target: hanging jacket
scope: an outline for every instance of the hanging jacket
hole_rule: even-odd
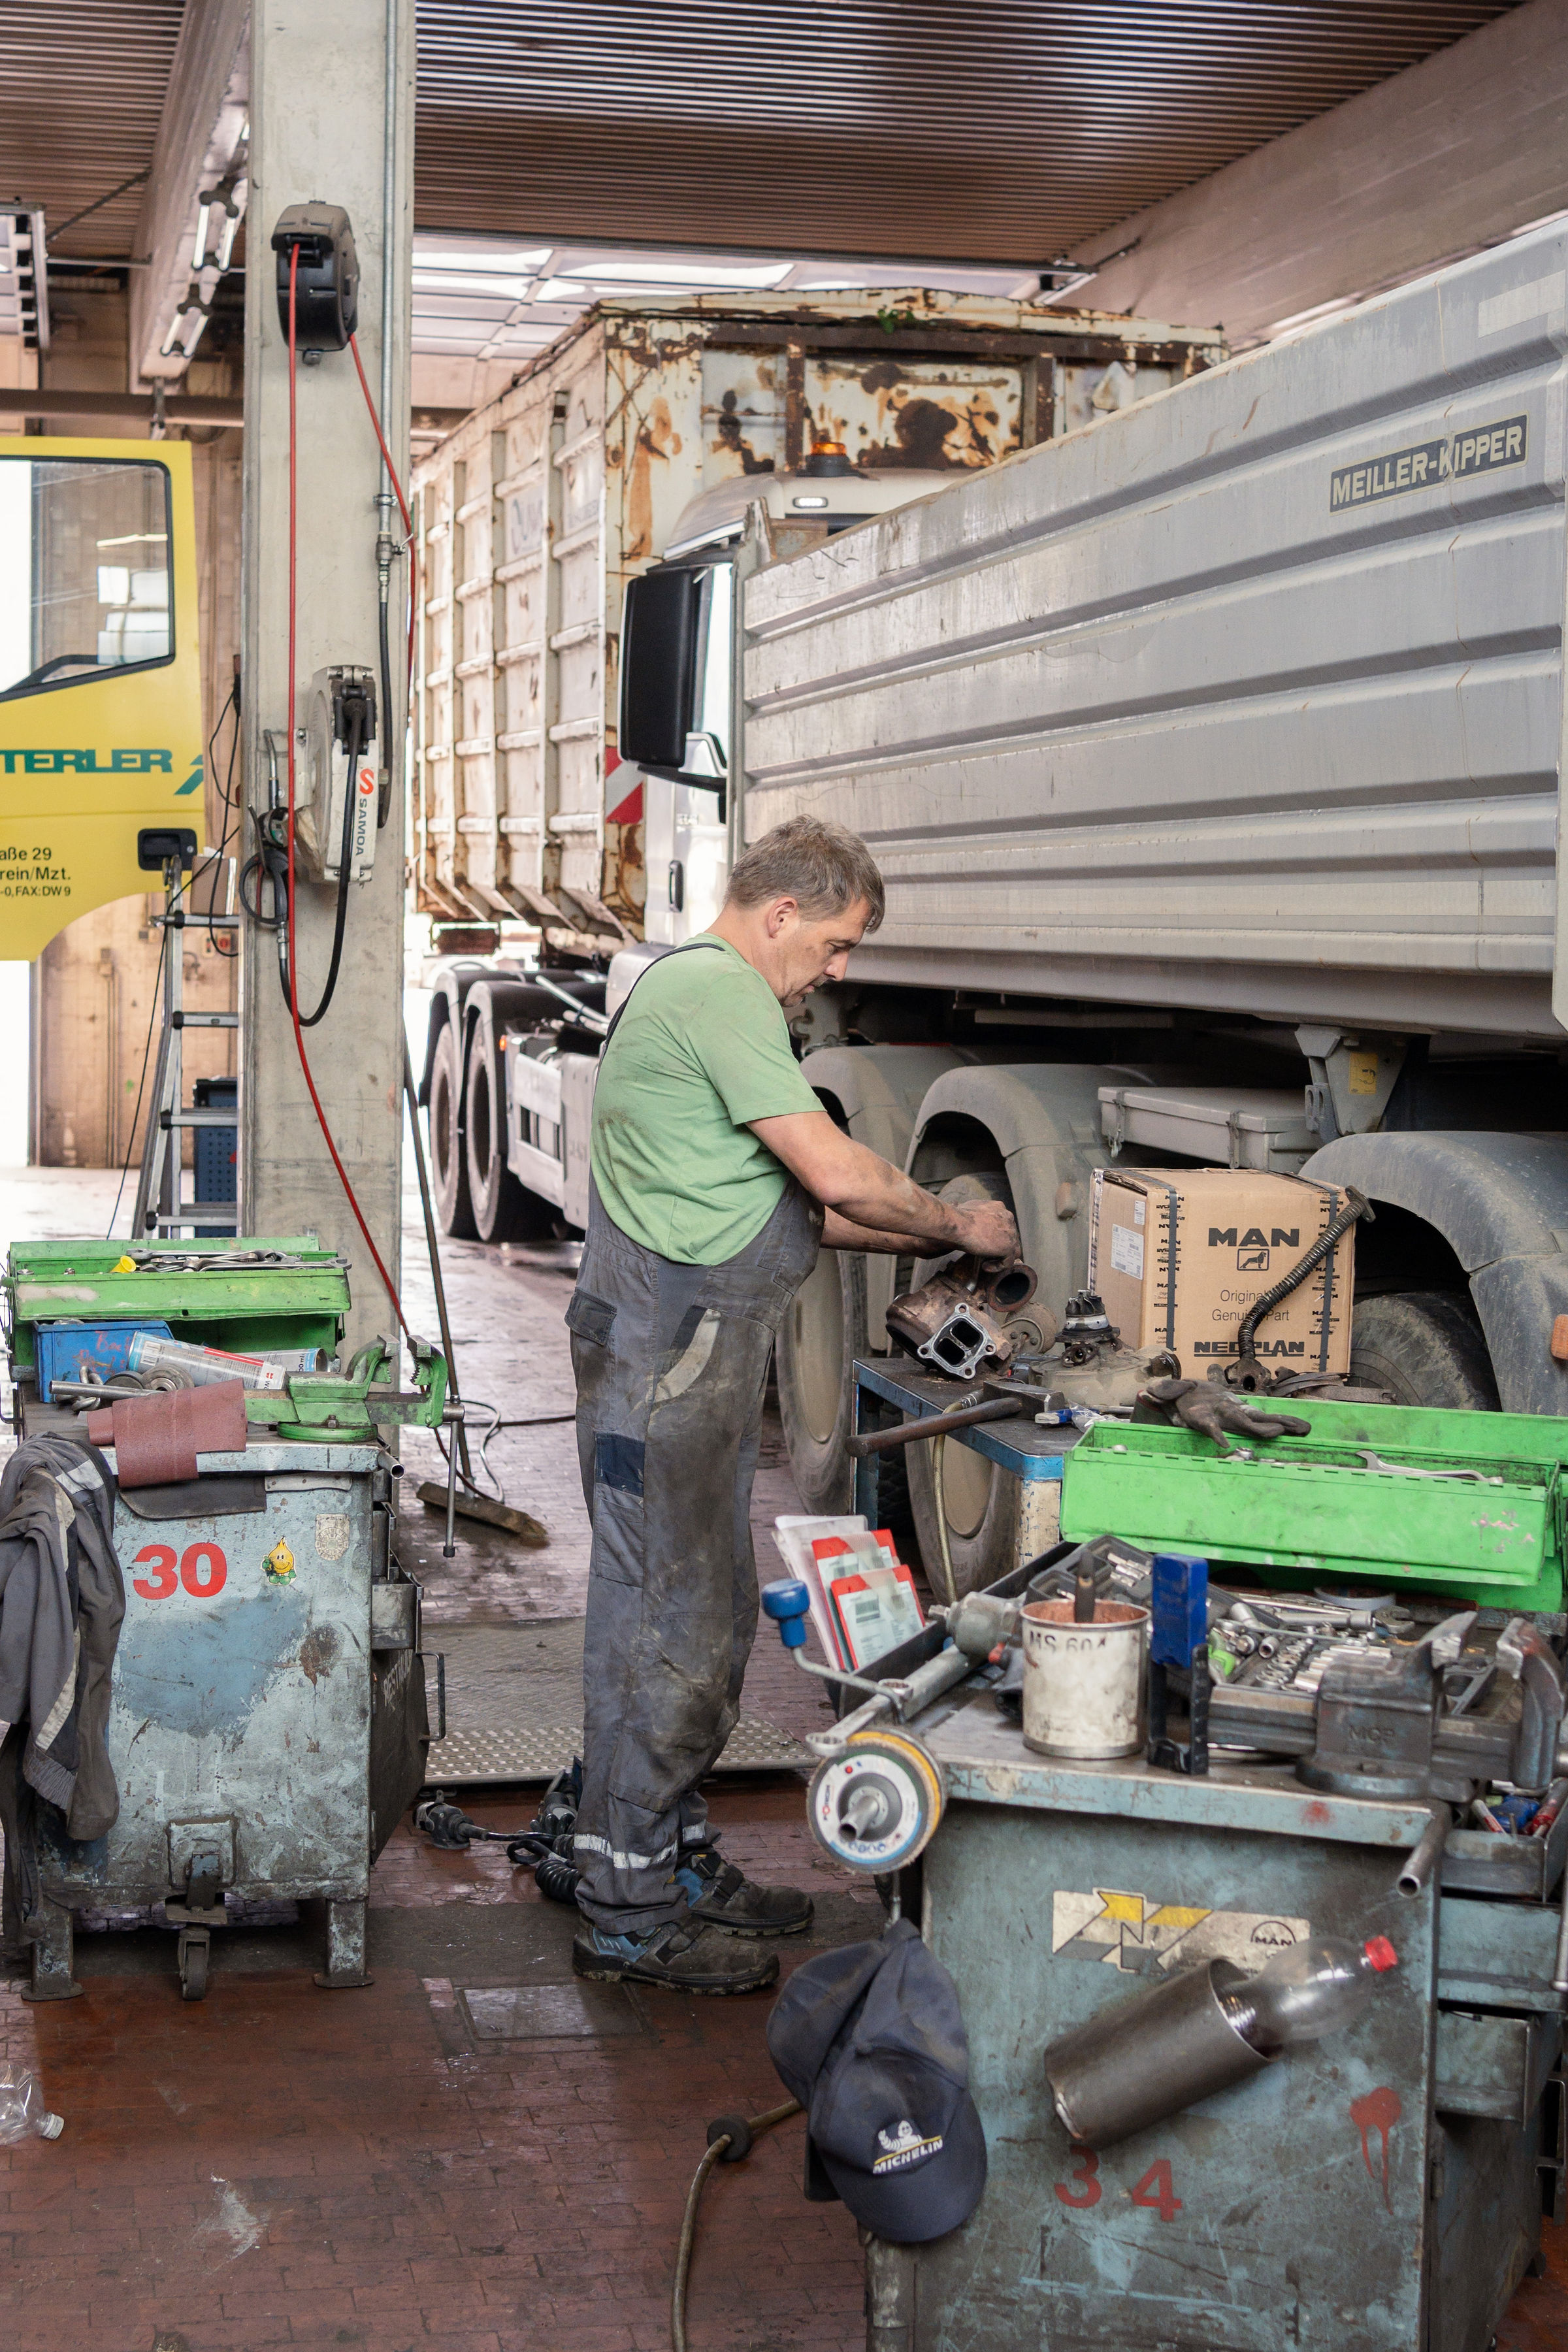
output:
[[[119,1796],[106,1746],[112,1665],[125,1604],[123,1580],[113,1540],[115,1478],[99,1450],[74,1437],[47,1434],[26,1439],[0,1474],[0,1740],[9,1726],[26,1727],[20,1776],[38,1795],[62,1811],[68,1836],[85,1843],[103,1835],[118,1818]]]

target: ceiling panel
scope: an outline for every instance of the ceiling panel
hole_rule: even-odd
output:
[[[151,161],[184,10],[178,0],[0,0],[0,195],[43,206],[52,249],[66,255],[130,257],[142,202],[142,180],[105,205],[99,202],[132,175],[144,175]],[[89,205],[91,216],[61,234],[63,223]]]
[[[420,0],[416,215],[424,229],[547,243],[663,241],[696,248],[1030,264],[1078,251],[1100,231],[1507,12],[1505,5],[1444,0],[1333,0],[1306,6],[1226,0],[1194,5],[1110,0],[732,0],[723,8],[658,0]],[[0,0],[0,195],[44,205],[59,255],[131,256],[142,185],[98,203],[149,164],[183,13],[180,0]]]
[[[897,0],[826,7],[803,0],[734,0],[721,9],[680,0],[560,0],[548,11],[520,0],[420,0],[416,214],[421,226],[522,236],[641,238],[764,249],[1037,262],[1076,250],[1099,232],[1507,12],[1505,6],[1341,0],[1308,6],[1232,0],[1204,5]]]

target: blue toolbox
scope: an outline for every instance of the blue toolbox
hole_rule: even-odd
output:
[[[38,1325],[37,1339],[37,1373],[40,1403],[52,1403],[52,1382],[93,1378],[108,1379],[129,1370],[128,1352],[132,1339],[140,1332],[168,1339],[174,1336],[168,1322],[145,1317],[133,1319],[93,1322],[69,1320]]]

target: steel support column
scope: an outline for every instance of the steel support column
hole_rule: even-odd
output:
[[[358,348],[377,403],[390,385],[387,441],[402,473],[407,461],[415,44],[414,0],[276,0],[252,16],[246,357],[244,699],[247,795],[253,809],[268,803],[268,730],[283,754],[289,728],[303,723],[311,672],[341,662],[378,669],[376,540],[382,467],[350,352],[298,369],[297,708],[288,709],[289,510],[289,369],[276,299],[270,233],[285,205],[312,200],[343,205],[353,223],[361,268]],[[332,1007],[305,1038],[318,1092],[377,1248],[396,1279],[401,1124],[403,840],[402,728],[395,725],[393,812],[378,840],[374,877],[352,887],[342,970]],[[395,1329],[395,1319],[331,1162],[305,1087],[269,935],[250,929],[245,950],[240,1141],[242,1231],[279,1234],[313,1230],[353,1262],[353,1304],[347,1345]],[[302,883],[298,889],[297,949],[300,1000],[314,1005],[327,969],[335,912],[334,888]],[[403,709],[405,576],[394,565],[394,701]]]

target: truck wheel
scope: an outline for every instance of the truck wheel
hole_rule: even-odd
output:
[[[503,1101],[495,1060],[488,1049],[485,1029],[476,1027],[469,1045],[467,1095],[466,1147],[468,1186],[478,1238],[490,1244],[540,1238],[551,1233],[556,1211],[525,1189],[507,1166]]]
[[[461,1097],[461,1067],[456,1034],[448,1023],[438,1034],[432,1058],[428,1114],[430,1175],[437,1218],[443,1232],[456,1239],[477,1238],[458,1108]]]
[[[1352,1381],[1389,1390],[1398,1405],[1478,1411],[1497,1411],[1500,1401],[1480,1325],[1468,1301],[1447,1292],[1379,1296],[1356,1305],[1353,1316],[1350,1375]]]
[[[825,1250],[783,1319],[777,1339],[776,1370],[781,1419],[795,1481],[805,1509],[816,1514],[841,1514],[852,1510],[853,1465],[846,1450],[852,1407],[851,1365],[868,1346],[865,1263],[860,1255]]]
[[[942,1465],[943,1512],[955,1586],[959,1596],[990,1584],[1014,1566],[1017,1534],[1017,1481],[1002,1475],[985,1457],[957,1443],[944,1445]],[[927,1579],[934,1597],[942,1601],[942,1555],[931,1442],[906,1448],[911,1512]],[[1005,1176],[963,1175],[936,1189],[941,1199],[963,1204],[984,1199],[1012,1200]]]

